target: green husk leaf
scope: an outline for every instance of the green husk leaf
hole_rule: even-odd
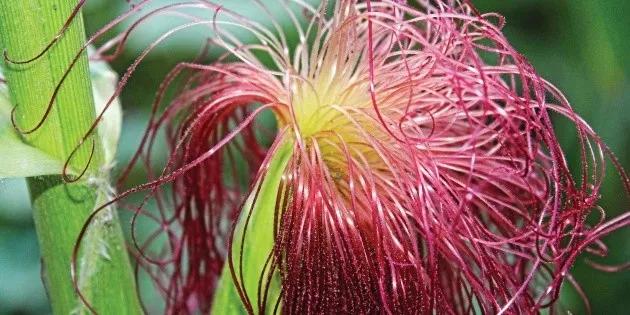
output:
[[[233,260],[237,277],[241,277],[239,270],[241,244],[243,244],[242,258],[243,262],[242,276],[245,289],[255,313],[258,309],[258,287],[260,279],[267,279],[269,268],[263,271],[267,259],[273,248],[274,242],[273,229],[275,208],[282,177],[292,154],[292,146],[289,142],[280,148],[272,159],[263,182],[259,184],[260,190],[256,202],[252,208],[253,195],[249,197],[239,218],[233,240]],[[242,314],[246,312],[235,286],[228,263],[226,262],[216,291],[211,314]],[[266,313],[272,313],[280,294],[280,279],[275,273],[267,295]],[[245,221],[251,212],[251,216],[246,231],[244,241],[243,236]]]

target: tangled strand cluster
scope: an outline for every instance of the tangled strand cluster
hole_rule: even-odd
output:
[[[135,164],[144,163],[150,177],[148,183],[122,193],[117,200],[144,189],[150,191],[142,204],[133,208],[137,216],[152,219],[159,228],[141,241],[134,235],[136,260],[153,278],[166,299],[168,313],[178,314],[210,309],[222,270],[229,267],[233,276],[248,261],[234,260],[242,248],[233,248],[234,226],[261,201],[256,190],[268,175],[272,160],[282,146],[291,145],[291,157],[283,173],[270,232],[275,240],[256,292],[248,292],[242,276],[233,279],[245,309],[252,314],[276,311],[288,314],[344,313],[353,314],[476,313],[530,314],[554,305],[561,285],[566,279],[580,290],[568,272],[578,255],[586,250],[604,254],[603,236],[630,223],[630,212],[608,221],[597,203],[605,166],[604,155],[610,155],[628,189],[630,182],[600,138],[572,109],[560,91],[541,78],[501,33],[502,17],[492,14],[480,15],[468,1],[450,0],[342,0],[313,6],[301,0],[278,0],[300,40],[293,48],[271,12],[260,0],[251,0],[271,23],[272,29],[210,1],[200,0],[165,5],[144,14],[98,51],[104,59],[116,58],[136,28],[159,15],[171,15],[187,20],[150,44],[125,73],[114,99],[145,57],[167,37],[193,27],[207,27],[211,35],[209,47],[219,47],[223,54],[210,65],[197,61],[178,64],[163,81],[153,106],[152,116],[138,151],[119,179],[124,183]],[[551,116],[571,122],[581,146],[579,167],[571,172],[553,129]],[[170,149],[166,168],[157,172],[151,167],[156,137],[164,129]],[[97,33],[89,43],[144,8],[151,0],[143,0]],[[265,129],[257,116],[271,110],[278,123],[277,132]],[[250,33],[257,41],[247,44],[230,32],[236,28]],[[268,296],[267,289],[275,277],[281,280],[280,297]],[[165,95],[176,86],[176,97],[164,107]],[[153,255],[151,248],[160,239],[167,247]],[[585,223],[592,212],[602,218],[594,226]],[[149,199],[156,201],[157,214],[144,209]],[[295,11],[298,6],[306,22]]]

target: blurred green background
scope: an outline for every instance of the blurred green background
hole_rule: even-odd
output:
[[[529,59],[541,75],[564,91],[577,112],[586,119],[609,145],[626,168],[630,169],[630,96],[630,23],[630,0],[472,0],[482,12],[498,12],[506,17],[507,24],[504,30],[513,45]],[[0,180],[0,314],[46,314],[50,313],[40,276],[38,247],[30,212],[30,206],[23,180]],[[124,133],[119,151],[121,164],[130,157],[145,125],[148,107],[163,76],[177,61],[188,60],[198,52],[203,43],[204,34],[199,31],[192,31],[169,40],[143,63],[129,83],[134,89],[126,89],[122,97],[125,112]],[[594,270],[586,265],[581,257],[573,270],[575,277],[589,297],[594,314],[630,314],[630,272],[610,274]],[[127,7],[126,1],[90,0],[84,11],[86,28],[92,33]],[[611,218],[630,208],[619,181],[609,166],[609,176],[602,192],[602,204]],[[616,264],[630,261],[630,228],[626,228],[605,239],[611,254],[605,259],[593,259],[598,262]],[[112,65],[119,72],[123,72],[141,48],[168,26],[166,22],[158,27],[143,28],[133,39],[126,53]],[[561,304],[574,314],[584,314],[585,310],[575,291],[567,285],[563,289]],[[578,158],[572,130],[557,130],[571,161]],[[240,1],[224,1],[239,10],[252,10],[252,6],[242,5]]]

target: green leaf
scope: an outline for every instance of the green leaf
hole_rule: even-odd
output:
[[[274,242],[273,228],[276,202],[278,197],[282,177],[292,154],[292,143],[285,143],[277,152],[271,161],[263,182],[259,184],[260,189],[256,203],[252,206],[254,195],[250,196],[244,207],[237,224],[233,242],[233,260],[237,277],[241,277],[239,272],[241,243],[243,246],[243,262],[242,275],[246,292],[255,312],[258,308],[258,285],[262,275],[263,280],[268,277],[268,270],[263,270],[265,263],[273,248]],[[211,314],[242,314],[246,312],[233,281],[228,263],[226,262],[216,291]],[[267,313],[272,313],[280,293],[280,279],[275,273],[268,292],[266,309]],[[250,219],[245,234],[244,243],[242,242],[245,222],[251,213]]]

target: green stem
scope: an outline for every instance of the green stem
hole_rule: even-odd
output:
[[[73,250],[81,230],[97,204],[103,203],[107,196],[103,189],[88,184],[86,178],[102,178],[103,150],[99,139],[95,136],[88,139],[72,157],[68,166],[76,171],[87,167],[87,172],[81,181],[71,184],[64,183],[59,175],[28,179],[32,199],[34,220],[41,249],[45,285],[55,314],[85,313],[87,309],[80,301],[71,277],[71,267]],[[115,210],[107,209],[98,214],[90,225],[81,244],[81,251],[76,261],[77,269],[77,283],[82,294],[99,313],[114,314],[140,314],[141,310],[131,266],[127,254],[122,231]],[[26,64],[5,63],[5,73],[12,100],[17,107],[15,115],[20,130],[30,130],[43,118],[45,110],[57,84],[73,58],[85,42],[82,16],[79,14],[59,41],[42,57]],[[43,125],[33,133],[24,135],[24,140],[33,146],[62,161],[67,160],[95,118],[94,103],[88,69],[87,57],[85,53],[63,84],[52,108]],[[12,60],[27,60],[39,54],[60,30],[76,4],[74,0],[0,0],[0,42]],[[94,154],[90,159],[93,142]]]

